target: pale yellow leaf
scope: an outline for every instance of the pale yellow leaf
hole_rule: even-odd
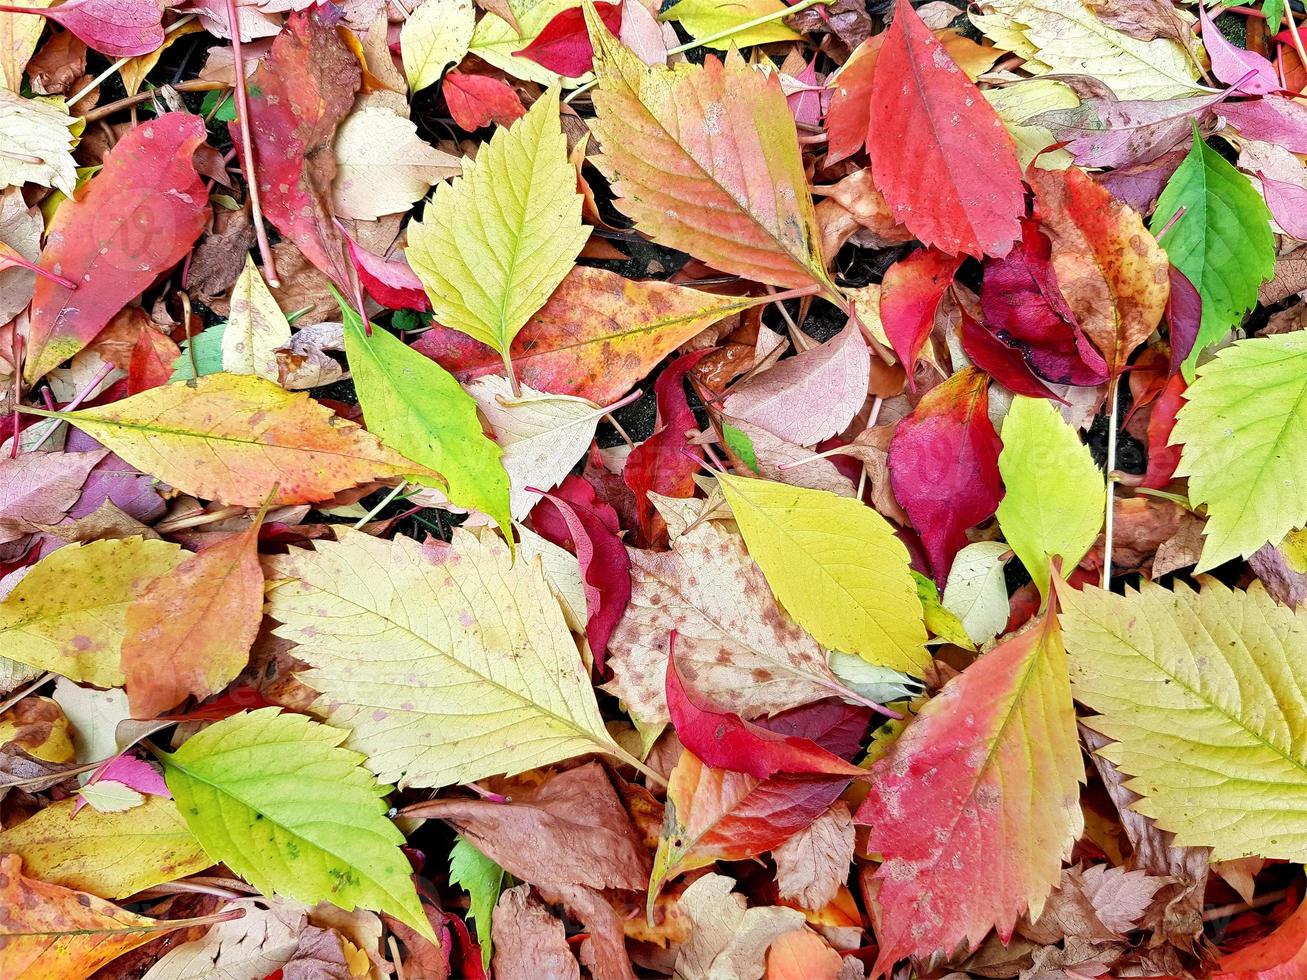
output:
[[[371,106],[350,115],[337,130],[335,149],[337,171],[333,189],[333,200],[339,216],[368,220],[408,211],[412,204],[424,197],[433,185],[462,171],[459,158],[436,149],[420,138],[414,123],[387,108]]]
[[[75,122],[64,107],[62,98],[24,98],[9,89],[0,90],[0,187],[15,186],[31,183],[56,188],[69,196],[73,194],[76,183],[76,166],[71,153],[76,142],[70,129]]]
[[[472,38],[470,52],[495,67],[514,77],[544,85],[550,85],[560,81],[560,76],[528,58],[516,56],[516,52],[529,45],[555,16],[564,10],[577,6],[577,0],[541,0],[535,3],[513,4],[520,30],[494,13],[487,13],[478,23]]]
[[[277,383],[279,375],[276,351],[290,342],[291,333],[288,321],[251,258],[247,253],[244,267],[233,288],[229,317],[222,335],[222,370],[231,374],[258,376]]]
[[[462,62],[472,40],[475,23],[475,13],[472,0],[425,0],[410,13],[401,31],[400,40],[401,57],[411,91],[415,93],[435,83],[447,67]]]

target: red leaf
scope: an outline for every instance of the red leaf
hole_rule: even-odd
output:
[[[884,275],[879,306],[883,326],[893,348],[903,365],[911,388],[915,391],[914,372],[920,351],[931,331],[936,311],[962,261],[932,247],[915,251],[890,267]]]
[[[338,35],[323,6],[290,14],[285,29],[274,40],[269,55],[261,62],[250,86],[250,118],[255,164],[264,214],[280,233],[294,243],[307,259],[344,289],[350,283],[342,239],[335,224],[331,204],[331,188],[336,172],[333,142],[338,124],[350,110],[362,76],[358,61]],[[244,160],[240,120],[229,123],[231,136],[248,174],[251,161]]]
[[[1162,489],[1170,482],[1180,461],[1182,446],[1169,444],[1171,433],[1176,421],[1177,412],[1184,406],[1184,395],[1187,385],[1182,375],[1176,373],[1170,379],[1165,388],[1153,404],[1147,432],[1148,458],[1147,470],[1140,485],[1152,489]]]
[[[583,508],[593,513],[598,520],[614,534],[618,534],[621,530],[617,512],[612,506],[598,499],[594,486],[585,478],[570,474],[554,491],[555,496],[568,502],[574,509]],[[530,518],[533,529],[553,543],[571,552],[576,553],[576,545],[568,525],[561,516],[558,508],[546,506],[542,500],[531,512]]]
[[[342,233],[350,257],[358,273],[361,284],[370,297],[389,309],[406,309],[427,311],[431,309],[430,302],[420,280],[411,269],[401,253],[394,259],[385,259],[362,248],[347,235]]]
[[[1169,370],[1171,374],[1179,373],[1181,366],[1190,353],[1196,340],[1201,322],[1202,306],[1201,296],[1185,274],[1172,264],[1169,270],[1170,290],[1165,310],[1171,349]]]
[[[458,127],[470,132],[494,122],[506,127],[526,113],[520,98],[512,87],[503,81],[489,76],[450,71],[443,77],[442,90],[450,113]]]
[[[553,504],[565,522],[580,566],[587,607],[586,635],[594,660],[596,671],[603,674],[609,639],[623,615],[631,596],[630,557],[614,530],[596,511],[586,507],[576,507],[566,499],[553,493],[544,493],[543,497]]]
[[[173,363],[180,354],[180,349],[172,340],[155,330],[145,326],[140,332],[131,353],[128,365],[127,394],[132,395],[167,383],[171,376]]]
[[[166,36],[162,27],[163,4],[156,0],[67,0],[52,9],[35,10],[22,7],[0,6],[0,11],[43,16],[58,23],[91,48],[112,58],[127,58],[152,53],[163,45]]]
[[[877,34],[867,39],[855,49],[843,66],[828,82],[832,92],[826,115],[827,143],[827,166],[852,156],[862,148],[867,138],[870,117],[871,91],[878,56],[885,38],[885,34]]]
[[[1298,980],[1307,974],[1307,902],[1303,902],[1294,913],[1269,935],[1221,958],[1218,971],[1212,980]]]
[[[655,434],[634,449],[628,457],[623,472],[625,482],[635,495],[641,537],[646,546],[653,546],[667,535],[665,525],[648,498],[649,491],[672,497],[691,497],[695,490],[693,475],[702,467],[700,450],[689,448],[685,433],[698,426],[682,386],[686,375],[712,348],[685,354],[671,363],[658,378],[655,389],[659,427]]]
[[[986,260],[980,300],[986,326],[997,338],[1020,351],[1035,374],[1052,383],[1092,386],[1103,383],[1109,374],[1105,359],[1083,332],[1060,290],[1051,260],[1051,242],[1033,219],[1024,219],[1021,244],[1004,258]]]
[[[531,60],[565,77],[574,78],[591,71],[593,66],[593,50],[585,22],[583,9],[579,6],[565,9],[554,16],[531,43],[513,54]],[[622,4],[598,1],[594,5],[597,13],[612,34],[619,35],[622,18]]]
[[[169,113],[134,127],[107,155],[103,170],[73,199],[61,204],[51,224],[40,266],[77,283],[76,291],[43,276],[37,279],[32,304],[25,379],[34,381],[83,348],[122,308],[186,254],[207,223],[209,208],[206,190],[191,160],[205,136],[204,120],[186,113]]]
[[[675,632],[670,639],[668,665],[666,675],[666,697],[673,727],[686,748],[709,766],[744,773],[762,780],[781,773],[792,774],[839,775],[853,777],[866,776],[866,771],[850,764],[807,738],[777,733],[746,721],[735,713],[718,711],[685,687],[675,662]]]
[[[958,551],[967,543],[966,530],[993,515],[1003,493],[997,458],[1002,445],[988,417],[988,377],[973,367],[959,372],[924,396],[911,413],[896,426],[888,457],[893,494],[907,512],[922,539],[936,581],[943,584]]]
[[[950,254],[1005,255],[1020,235],[1019,221],[1025,210],[1024,189],[1013,143],[997,114],[906,0],[897,0],[894,18],[879,55],[872,87],[867,145],[876,185],[894,209],[895,215],[917,238]]]
[[[1014,393],[1034,397],[1043,397],[1063,402],[1030,369],[1021,354],[998,339],[964,311],[962,315],[961,339],[964,350],[973,363]]]

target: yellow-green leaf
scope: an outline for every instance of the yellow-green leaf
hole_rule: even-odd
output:
[[[680,0],[661,15],[660,20],[677,22],[695,39],[718,35],[759,18],[784,11],[786,5],[779,0]],[[787,26],[779,19],[743,30],[737,30],[718,40],[705,43],[706,47],[725,51],[733,46],[740,47],[798,39],[802,36]]]
[[[53,671],[71,679],[104,687],[121,686],[124,680],[119,661],[127,608],[152,580],[174,569],[186,556],[180,547],[169,542],[136,537],[62,546],[37,564],[0,604],[0,649],[7,658],[37,669]]]
[[[1069,575],[1092,546],[1102,526],[1105,504],[1105,479],[1074,430],[1048,400],[1016,396],[1002,426],[1003,449],[998,460],[1006,491],[996,515],[1006,540],[1028,571],[1044,597],[1048,595],[1052,557],[1061,558],[1063,575]]]
[[[447,67],[460,63],[468,52],[475,26],[475,12],[472,0],[425,0],[408,15],[400,34],[401,57],[411,92],[415,93],[435,83]]]
[[[232,374],[255,375],[276,383],[279,375],[275,351],[290,342],[291,335],[289,323],[255,265],[252,258],[247,253],[245,266],[233,287],[229,317],[222,335],[222,370]]]
[[[483,538],[456,529],[452,545],[425,548],[407,537],[381,541],[359,532],[344,532],[338,542],[317,541],[313,550],[296,549],[270,560],[271,577],[293,580],[273,591],[267,614],[281,623],[275,634],[296,644],[295,655],[312,666],[298,678],[323,695],[316,706],[332,723],[351,730],[349,745],[367,754],[367,764],[380,778],[407,786],[439,787],[539,767],[588,752],[621,753],[606,731],[580,655],[537,563],[511,562],[507,547],[491,534]]]
[[[386,796],[390,790],[359,765],[363,757],[339,746],[349,733],[273,707],[231,716],[192,735],[174,754],[160,752],[167,783],[190,830],[213,860],[223,862],[265,895],[280,894],[312,905],[324,900],[348,911],[359,908],[388,912],[434,942],[435,936],[418,900],[408,859],[400,849],[404,836],[387,818]]]
[[[1114,741],[1099,752],[1132,778],[1125,785],[1143,798],[1132,807],[1175,834],[1178,845],[1211,847],[1213,861],[1256,855],[1300,863],[1307,859],[1307,612],[1277,605],[1256,582],[1247,593],[1208,579],[1199,594],[1181,582],[1171,591],[1146,581],[1140,590],[1116,595],[1091,587],[1080,592],[1062,587],[1063,619],[1075,698],[1098,714],[1085,723]]]
[[[187,827],[174,802],[166,797],[150,795],[137,807],[117,813],[103,813],[87,807],[72,818],[73,798],[56,802],[0,834],[0,852],[19,854],[28,872],[41,880],[110,899],[121,898],[158,884],[175,880],[201,871],[212,863]]]
[[[752,558],[759,565],[778,601],[821,645],[861,656],[869,662],[918,675],[931,661],[924,648],[926,637],[921,606],[906,549],[882,516],[859,501],[823,491],[723,474],[718,478]]]
[[[479,150],[475,162],[464,158],[462,176],[438,187],[421,220],[409,224],[407,259],[429,295],[436,320],[498,350],[507,361],[510,342],[571,269],[590,232],[581,222],[581,197],[576,188],[576,170],[567,158],[566,140],[560,126],[558,89],[550,89],[509,129],[500,129]]]
[[[1236,557],[1249,556],[1267,542],[1276,543],[1288,532],[1307,523],[1307,332],[1299,331],[1238,341],[1198,368],[1198,378],[1187,391],[1171,440],[1184,446],[1177,475],[1187,477],[1190,502],[1207,507],[1203,549],[1196,571],[1202,572]]]
[[[137,468],[184,492],[223,503],[254,507],[263,503],[276,487],[275,504],[319,502],[341,490],[371,481],[412,475],[431,476],[423,467],[384,447],[375,436],[301,392],[288,392],[260,377],[220,373],[154,388],[107,405],[71,412],[34,412],[67,420]]]

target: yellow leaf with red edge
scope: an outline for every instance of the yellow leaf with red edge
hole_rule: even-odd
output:
[[[871,788],[855,819],[871,826],[868,849],[884,857],[877,871],[880,951],[875,971],[883,974],[900,958],[951,954],[961,946],[973,951],[993,928],[1005,943],[1022,915],[1037,919],[1083,826],[1078,789],[1084,777],[1065,653],[1054,609],[1038,624],[987,653],[950,681],[923,709],[873,771]]]
[[[432,473],[383,446],[376,437],[301,392],[289,392],[257,376],[219,373],[151,389],[103,406],[71,412],[36,412],[67,420],[137,468],[189,494],[234,505],[259,506],[277,488],[271,505],[318,502],[357,484],[412,475],[432,477]]]
[[[7,910],[0,920],[0,976],[8,978],[39,977],[43,980],[81,980],[121,955],[154,939],[159,934],[193,924],[194,920],[159,921],[132,913],[94,896],[27,877],[22,872],[22,860],[15,854],[0,856],[0,906]]]
[[[1161,320],[1170,293],[1169,258],[1146,227],[1141,216],[1080,169],[1073,167],[1063,170],[1031,170],[1029,177],[1037,193],[1037,212],[1041,226],[1052,242],[1052,263],[1060,289],[1081,327],[1103,354],[1113,377],[1120,374],[1133,351],[1151,335]]]
[[[207,548],[183,561],[174,571],[155,580],[127,610],[120,662],[133,718],[152,718],[180,704],[189,694],[201,699],[220,692],[244,669],[262,617],[264,580],[257,552],[260,521],[249,528]]]
[[[633,219],[637,228],[662,245],[685,251],[718,269],[755,281],[786,287],[818,286],[825,295],[838,301],[838,294],[827,273],[793,119],[776,73],[768,75],[746,64],[736,51],[723,62],[710,55],[702,66],[685,63],[669,68],[647,66],[613,35],[587,3],[586,16],[593,47],[598,88],[592,93],[597,116],[590,124],[604,151],[593,160],[614,185],[617,208]]]

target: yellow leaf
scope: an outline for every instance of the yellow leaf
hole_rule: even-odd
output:
[[[134,537],[63,546],[37,564],[0,605],[0,648],[8,658],[38,669],[53,671],[71,679],[104,687],[121,686],[120,654],[127,607],[151,581],[175,568],[186,556],[176,544]]]
[[[718,479],[753,560],[759,565],[777,599],[797,622],[825,647],[856,654],[871,663],[919,675],[931,660],[924,648],[926,637],[921,606],[906,550],[882,516],[859,501],[828,492],[722,474]]]
[[[420,222],[410,223],[407,257],[430,297],[436,320],[500,351],[507,366],[509,345],[530,316],[542,306],[572,267],[590,232],[581,222],[581,197],[576,188],[576,171],[567,159],[566,142],[558,118],[559,99],[556,87],[540,97],[526,115],[506,130],[501,128],[479,151],[475,162],[463,159],[463,176],[438,187]]]
[[[1085,723],[1114,741],[1099,752],[1131,777],[1124,785],[1142,797],[1133,807],[1176,835],[1177,845],[1211,847],[1213,861],[1255,855],[1301,863],[1307,856],[1307,612],[1277,605],[1257,582],[1247,593],[1208,579],[1199,594],[1181,582],[1171,591],[1146,581],[1139,590],[1116,596],[1096,588],[1059,588],[1065,611],[1062,616],[1075,698],[1099,714]]]
[[[119,74],[128,96],[136,95],[146,76],[158,63],[162,55],[177,41],[187,35],[204,31],[204,26],[198,21],[191,21],[184,23],[175,23],[168,31],[162,45],[155,51],[129,59],[120,70]]]
[[[23,97],[6,89],[0,89],[0,187],[20,186],[28,182],[56,188],[71,197],[76,183],[76,166],[71,152],[76,142],[71,130],[75,122],[69,115],[61,98],[44,99]],[[40,18],[28,17],[39,22]]]
[[[1038,169],[1065,170],[1073,161],[1071,154],[1064,149],[1043,152],[1058,141],[1049,128],[1026,122],[1044,111],[1074,108],[1080,104],[1077,97],[1067,85],[1047,79],[1030,79],[1017,84],[982,90],[983,94],[993,107],[1014,141],[1019,164],[1024,171],[1033,161]]]
[[[719,34],[760,17],[779,12],[786,7],[780,0],[681,0],[661,15],[660,20],[677,22],[694,38],[698,39]],[[724,51],[734,46],[739,47],[799,39],[801,36],[778,19],[743,31],[738,31],[718,40],[706,43],[706,47]]]
[[[296,644],[295,655],[312,666],[298,678],[322,694],[315,707],[332,724],[352,731],[348,746],[367,755],[367,764],[382,780],[408,786],[441,787],[503,773],[516,773],[590,752],[624,755],[606,731],[575,644],[537,563],[512,562],[505,544],[456,529],[452,545],[425,548],[407,537],[381,541],[359,532],[344,532],[338,542],[317,541],[313,551],[301,549],[269,559],[269,577],[292,580],[272,592],[268,614],[281,623],[275,634]]]
[[[424,197],[433,185],[461,172],[459,158],[436,149],[419,137],[415,124],[389,108],[371,106],[351,114],[338,128],[334,146],[337,170],[333,188],[333,200],[339,216],[368,220],[408,211],[412,204]]]
[[[401,30],[400,40],[401,56],[410,89],[415,93],[435,83],[447,67],[463,61],[472,40],[475,23],[475,13],[472,0],[426,0],[412,11]]]
[[[14,13],[0,13],[0,70],[3,74],[3,86],[13,92],[20,92],[24,81],[24,70],[45,27],[45,20],[40,16]],[[13,6],[40,10],[50,7],[54,0],[14,0]]]
[[[1006,490],[996,514],[1006,540],[1028,571],[1043,596],[1048,596],[1051,558],[1060,557],[1063,577],[1069,575],[1094,543],[1103,524],[1105,505],[1105,479],[1072,427],[1064,421],[1057,409],[1046,399],[1015,396],[1002,427],[1003,448],[998,463]]]
[[[68,720],[57,701],[44,697],[26,697],[0,716],[0,745],[13,744],[35,758],[48,762],[60,764],[72,762],[75,754]]]
[[[615,186],[617,207],[635,221],[637,227],[660,244],[685,251],[719,269],[755,281],[793,288],[818,285],[828,297],[839,299],[826,271],[814,210],[803,167],[794,121],[775,72],[769,75],[747,65],[735,51],[724,62],[710,56],[702,66],[685,63],[668,68],[646,66],[605,27],[591,7],[586,9],[599,87],[593,94],[596,117],[590,124],[604,151],[593,160]]]
[[[275,350],[290,343],[291,335],[289,323],[255,265],[251,256],[247,254],[245,265],[233,288],[229,317],[222,335],[222,371],[237,375],[255,375],[276,383],[279,375]]]
[[[338,491],[371,481],[409,476],[432,477],[432,472],[384,447],[372,434],[341,418],[303,392],[288,392],[263,378],[219,373],[151,389],[104,406],[68,413],[31,411],[67,420],[140,470],[192,495],[229,504],[254,507],[262,504],[277,487],[274,505],[323,501]]]
[[[171,798],[150,795],[137,807],[117,813],[102,813],[87,807],[72,818],[73,799],[56,802],[0,834],[0,851],[18,854],[31,874],[41,880],[106,898],[120,898],[161,883],[175,880],[203,870],[212,863],[189,830]]]

